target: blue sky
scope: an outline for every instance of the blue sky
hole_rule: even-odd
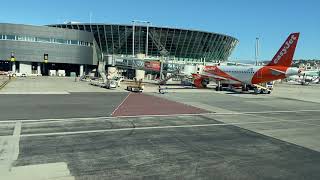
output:
[[[254,60],[254,46],[256,37],[260,37],[260,59],[266,60],[271,59],[284,41],[291,32],[301,32],[300,38],[294,59],[320,59],[320,1],[316,0],[157,0],[89,0],[21,0],[1,0],[0,22],[40,25],[59,23],[67,21],[89,22],[90,12],[92,13],[92,22],[103,23],[119,23],[130,24],[133,19],[151,21],[153,25],[168,26],[196,29],[226,34],[236,37],[240,42],[231,56],[232,60]]]

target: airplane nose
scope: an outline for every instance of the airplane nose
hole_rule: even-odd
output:
[[[304,74],[305,69],[303,68],[299,68],[298,70],[298,74]]]

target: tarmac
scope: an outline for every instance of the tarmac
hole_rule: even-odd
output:
[[[46,76],[42,77],[23,77],[15,78],[0,91],[0,94],[67,94],[79,92],[109,92],[111,91],[104,88],[98,88],[93,86],[89,86],[87,82],[79,82],[79,78],[73,77],[49,77]],[[112,89],[113,92],[119,92],[119,89]]]
[[[318,93],[320,89],[319,85],[303,86],[284,84],[277,85],[271,95],[242,94],[229,92],[216,92],[212,90],[190,89],[170,89],[163,95],[151,90],[142,94],[132,94],[120,89],[113,91],[90,87],[87,83],[77,82],[78,92],[73,91],[73,86],[61,86],[70,83],[71,79],[55,79],[51,89],[46,89],[53,94],[41,94],[38,89],[31,90],[23,87],[19,90],[21,94],[1,94],[0,139],[0,179],[162,179],[224,179],[228,180],[255,179],[320,179],[320,114]],[[20,85],[19,81],[9,82],[6,92],[12,87]]]

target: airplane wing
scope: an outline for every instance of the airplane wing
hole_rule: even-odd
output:
[[[283,71],[271,68],[269,69],[271,70],[273,75],[287,74],[285,73],[287,72],[283,72]]]

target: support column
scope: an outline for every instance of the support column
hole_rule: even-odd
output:
[[[118,75],[118,69],[115,67],[108,67],[108,74],[107,72],[108,77],[112,79],[113,78]]]
[[[138,80],[142,79],[143,81],[145,76],[145,71],[144,70],[140,70],[136,69],[135,71],[136,75],[136,79]]]
[[[79,72],[80,76],[80,77],[84,75],[84,65],[80,65],[80,74]]]
[[[16,73],[16,62],[12,62],[12,72],[15,73]]]
[[[38,63],[37,66],[37,74],[39,74],[40,76],[41,72],[41,63]]]

